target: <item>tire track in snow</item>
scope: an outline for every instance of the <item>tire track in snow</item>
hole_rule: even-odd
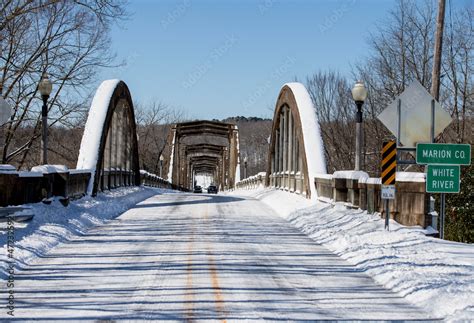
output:
[[[189,322],[193,321],[194,313],[194,301],[193,278],[193,258],[194,248],[193,248],[195,237],[195,227],[193,219],[191,225],[191,230],[187,248],[187,258],[186,263],[187,261],[186,274],[186,282],[185,305],[185,313],[186,321]]]

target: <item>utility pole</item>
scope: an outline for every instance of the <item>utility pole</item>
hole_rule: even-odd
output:
[[[440,79],[441,60],[442,54],[442,47],[444,26],[445,8],[445,0],[438,0],[438,9],[437,22],[435,43],[434,54],[434,58],[432,74],[432,82],[431,93],[434,98],[439,101]]]
[[[438,8],[437,23],[435,40],[434,57],[433,67],[432,74],[432,80],[431,95],[439,102],[440,84],[440,71],[441,67],[442,47],[444,26],[445,6],[445,0],[438,0]],[[441,192],[440,197],[440,226],[439,231],[441,240],[444,239],[445,213],[445,194]],[[432,128],[434,129],[434,112],[434,108],[432,108]],[[434,130],[433,129],[431,138],[432,142],[436,142],[433,134]],[[434,100],[431,105],[434,106]]]

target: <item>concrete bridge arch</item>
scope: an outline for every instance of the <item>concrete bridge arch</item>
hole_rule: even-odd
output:
[[[317,198],[317,193],[313,179],[316,174],[326,173],[326,165],[323,147],[323,143],[317,118],[313,104],[309,94],[302,83],[287,83],[282,87],[277,100],[274,113],[267,168],[266,186],[270,186],[298,193],[310,198]]]
[[[127,185],[140,185],[140,172],[135,117],[132,99],[127,85],[122,81],[116,79],[103,81],[96,92],[91,105],[85,127],[76,168],[91,170],[92,176],[87,190],[88,194],[95,195],[97,191]]]

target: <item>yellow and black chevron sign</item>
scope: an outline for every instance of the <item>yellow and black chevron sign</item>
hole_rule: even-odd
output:
[[[396,143],[393,139],[392,141],[387,141],[383,142],[382,155],[382,185],[395,185],[396,169],[397,164],[396,159],[397,151],[396,147]]]

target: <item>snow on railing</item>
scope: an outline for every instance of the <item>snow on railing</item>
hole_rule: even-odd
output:
[[[366,210],[370,213],[379,213],[384,216],[384,209],[381,197],[381,178],[376,178],[370,177],[367,173],[360,171],[337,171],[333,174],[317,174],[314,179],[315,184],[318,194],[318,200],[329,203],[342,202],[348,207]],[[394,200],[390,200],[390,216],[402,225],[419,225],[426,228],[431,225],[432,220],[430,213],[430,208],[425,189],[426,174],[414,172],[396,172],[396,195]]]
[[[236,188],[239,189],[245,189],[249,190],[250,189],[254,189],[265,186],[266,172],[261,172],[257,174],[246,178],[236,183]]]
[[[155,174],[149,172],[145,170],[140,170],[140,178],[141,184],[147,186],[163,188],[172,189],[176,190],[187,191],[187,189],[178,186],[171,183],[167,180]]]
[[[41,165],[32,167],[30,171],[17,171],[16,168],[10,165],[2,165],[0,168],[0,206],[17,205],[49,200],[53,197],[61,197],[63,201],[68,202],[70,198],[79,198],[85,195],[91,175],[91,171],[84,169],[79,170],[73,169],[69,169],[64,165]]]
[[[149,172],[145,170],[140,170],[140,174],[141,184],[147,186],[165,188],[171,188],[171,183],[157,175]]]

